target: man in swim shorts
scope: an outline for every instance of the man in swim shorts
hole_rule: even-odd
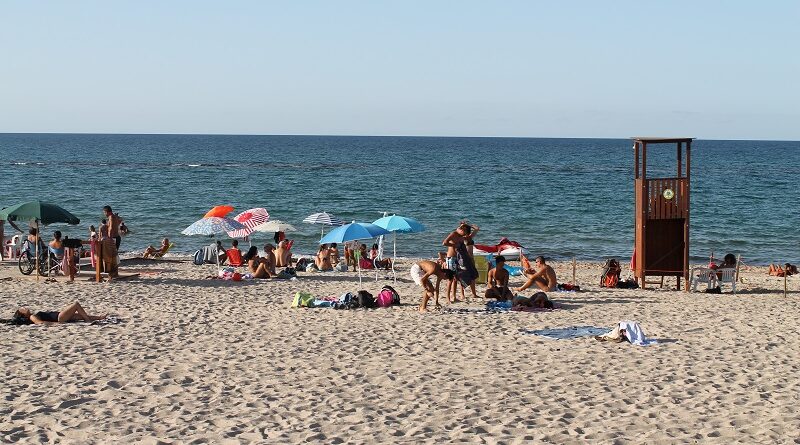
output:
[[[485,298],[494,298],[500,301],[505,301],[512,298],[513,294],[508,286],[509,278],[509,274],[505,267],[505,258],[499,255],[496,259],[496,266],[488,272],[487,279],[487,289],[485,293]]]
[[[523,271],[523,272],[527,279],[526,283],[521,287],[517,288],[515,292],[521,292],[533,285],[536,284],[542,291],[549,292],[555,291],[557,284],[557,280],[555,272],[552,267],[546,264],[543,256],[538,256],[535,260],[535,264],[534,268],[530,268]]]
[[[446,262],[446,267],[454,272],[457,271],[457,249],[460,244],[465,242],[467,238],[467,227],[470,227],[465,223],[461,223],[457,229],[449,234],[443,241],[442,245],[447,247]]]
[[[427,311],[427,305],[428,301],[431,297],[435,297],[435,306],[440,308],[439,301],[440,285],[442,279],[453,280],[454,276],[454,272],[448,269],[444,269],[435,262],[428,260],[423,260],[411,266],[410,275],[416,284],[423,287],[422,296],[422,302],[419,309],[422,312]],[[435,287],[430,280],[430,276],[436,276],[436,281]]]

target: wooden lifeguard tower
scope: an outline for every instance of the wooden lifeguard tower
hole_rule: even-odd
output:
[[[633,137],[635,162],[635,230],[634,273],[644,289],[649,284],[660,284],[663,288],[664,276],[677,276],[677,289],[680,290],[680,278],[684,278],[687,290],[689,283],[690,180],[691,144],[694,138],[655,138]],[[647,177],[647,146],[656,144],[676,144],[677,172],[676,177],[652,178]],[[647,276],[660,276],[660,281],[647,281]]]

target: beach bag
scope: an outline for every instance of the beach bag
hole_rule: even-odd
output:
[[[295,266],[296,271],[298,271],[305,272],[310,261],[306,258],[300,258],[297,262]]]
[[[382,289],[382,291],[387,290],[391,292],[392,296],[392,305],[399,305],[400,303],[400,298],[399,294],[392,286],[388,285],[384,285]]]
[[[378,307],[384,308],[389,307],[393,304],[393,298],[394,296],[390,289],[383,288],[379,293],[376,299],[376,303]]]
[[[314,308],[314,303],[315,297],[311,294],[307,292],[301,292],[296,293],[292,302],[291,307],[294,308],[305,307]]]
[[[600,278],[600,287],[616,288],[620,280],[621,269],[616,259],[611,258],[607,260],[603,267],[603,271]]]
[[[359,268],[364,269],[373,269],[374,266],[373,261],[362,257],[359,261]]]
[[[337,269],[340,272],[346,272],[348,271],[348,267],[346,263],[343,262],[338,264]]]
[[[193,263],[196,265],[203,265],[205,261],[204,262],[204,257],[202,249],[200,249],[195,252],[193,256]]]
[[[290,267],[286,267],[286,268],[278,273],[277,278],[282,279],[291,279],[296,277],[297,275],[294,268]]]
[[[372,294],[364,290],[360,290],[357,294],[356,299],[358,303],[358,307],[367,309],[376,307],[376,302]]]

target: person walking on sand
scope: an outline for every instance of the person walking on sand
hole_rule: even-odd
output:
[[[485,298],[493,298],[499,301],[506,301],[513,298],[513,294],[508,286],[510,274],[505,268],[505,258],[499,255],[496,259],[496,266],[488,272],[487,279],[487,289],[485,293]]]
[[[421,312],[428,311],[427,306],[428,302],[431,297],[435,297],[435,307],[440,308],[439,297],[441,280],[445,279],[449,281],[453,280],[454,276],[454,272],[448,269],[444,269],[435,262],[428,260],[424,260],[412,265],[410,270],[410,274],[414,282],[423,288],[422,293],[422,301],[419,310]],[[436,281],[435,287],[430,280],[430,276],[436,276]]]
[[[521,292],[535,284],[543,291],[548,292],[555,291],[557,284],[557,278],[554,269],[545,263],[545,259],[542,255],[535,258],[535,268],[526,268],[523,272],[527,279],[526,283],[522,286],[516,289],[517,292]]]

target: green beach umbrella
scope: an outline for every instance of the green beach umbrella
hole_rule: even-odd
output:
[[[10,206],[0,210],[0,220],[13,221],[27,221],[34,220],[38,223],[45,225],[56,223],[64,223],[74,225],[78,224],[80,220],[68,211],[55,204],[43,202],[36,200]]]

